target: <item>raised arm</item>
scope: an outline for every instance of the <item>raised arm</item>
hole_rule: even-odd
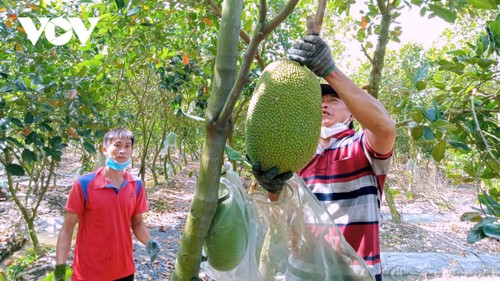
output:
[[[386,154],[390,152],[394,146],[396,134],[396,127],[393,121],[389,116],[383,105],[375,98],[355,85],[340,69],[336,68],[323,78],[334,88],[355,118],[365,129],[366,138],[371,148],[378,154]]]
[[[307,35],[305,39],[294,44],[293,48],[289,50],[288,57],[293,60],[305,65],[319,77],[323,77],[338,94],[356,120],[358,120],[366,129],[366,138],[371,148],[378,154],[386,154],[391,151],[394,145],[396,133],[396,129],[395,125],[380,102],[354,84],[348,77],[337,68],[332,56],[329,46],[323,41],[319,35]]]

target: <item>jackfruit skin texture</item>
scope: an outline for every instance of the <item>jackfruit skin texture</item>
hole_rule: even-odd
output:
[[[318,144],[321,126],[322,112],[321,86],[317,76],[307,68],[291,60],[279,60],[270,64],[265,68],[258,81],[250,103],[247,115],[246,140],[246,147],[247,153],[253,163],[260,162],[263,172],[277,166],[280,174],[288,171],[295,172],[305,166],[313,157]]]
[[[219,271],[228,271],[233,269],[240,263],[246,252],[248,239],[248,226],[245,220],[243,211],[234,198],[235,194],[230,192],[229,198],[219,204],[214,215],[205,243],[205,249],[208,259],[208,263],[215,269]],[[222,182],[221,187],[225,186]]]

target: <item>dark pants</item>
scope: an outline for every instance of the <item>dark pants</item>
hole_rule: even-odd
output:
[[[131,275],[115,280],[116,281],[133,281],[134,279],[134,274],[131,274]]]

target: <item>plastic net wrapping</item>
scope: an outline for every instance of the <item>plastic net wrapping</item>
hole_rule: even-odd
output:
[[[237,174],[233,171],[228,171],[221,179],[225,186],[235,191],[240,196],[244,210],[246,227],[248,228],[247,247],[245,254],[240,263],[234,268],[228,271],[218,271],[212,268],[208,262],[202,263],[202,269],[212,278],[219,281],[239,280],[264,281],[278,280],[295,281],[336,280],[340,281],[367,280],[375,280],[373,273],[345,240],[332,218],[307,187],[300,177],[296,174],[287,182],[277,201],[272,202],[268,200],[267,193],[258,192],[247,195]]]

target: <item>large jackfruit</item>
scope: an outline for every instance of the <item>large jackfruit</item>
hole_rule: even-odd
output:
[[[321,99],[321,88],[317,76],[308,69],[291,60],[279,60],[270,64],[265,68],[258,81],[250,103],[247,115],[246,138],[246,149],[251,161],[260,163],[261,169],[265,171],[275,166],[279,169],[279,173],[298,171],[312,159],[318,144],[322,118]]]
[[[248,224],[245,219],[243,199],[235,186],[229,186],[230,182],[221,178],[220,191],[223,198],[227,198],[219,204],[214,215],[205,243],[205,249],[208,259],[208,263],[215,269],[219,271],[228,271],[234,269],[241,261],[246,253],[248,240]]]

